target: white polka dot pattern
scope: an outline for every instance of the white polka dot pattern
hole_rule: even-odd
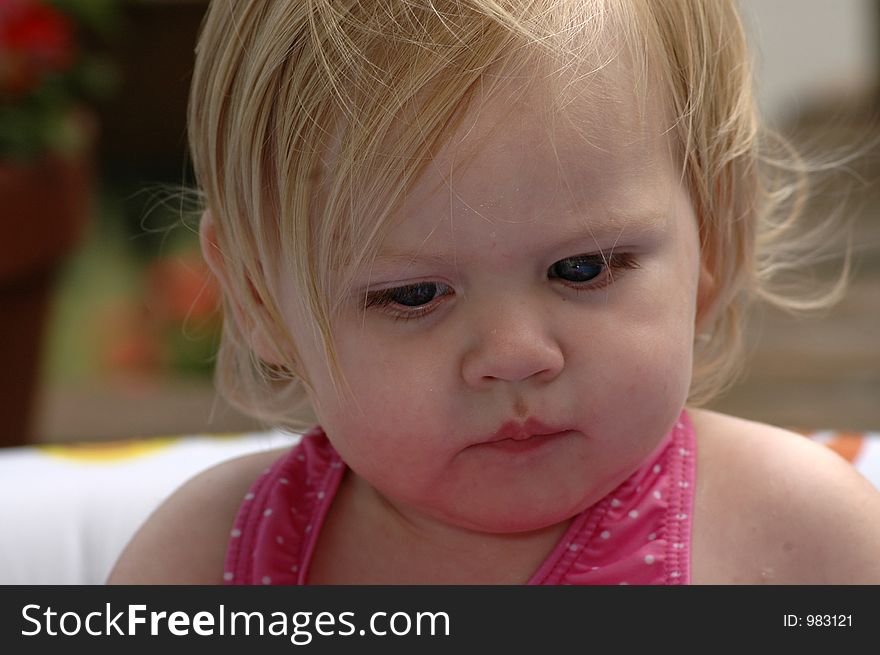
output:
[[[693,457],[695,439],[687,417],[683,414],[682,426],[672,431],[653,457],[603,500],[575,519],[564,537],[567,548],[553,552],[530,582],[538,584],[680,584],[689,582],[689,565],[690,519],[692,503]]]
[[[260,477],[245,497],[238,514],[227,551],[225,581],[232,584],[300,584],[304,582],[313,541],[309,536],[315,523],[320,525],[344,471],[339,458],[319,428],[308,433],[286,456],[281,458]],[[307,491],[311,486],[316,492]]]

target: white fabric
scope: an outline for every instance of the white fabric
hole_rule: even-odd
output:
[[[68,446],[36,446],[0,450],[0,584],[103,584],[116,559],[132,535],[153,510],[180,485],[195,474],[219,462],[249,453],[293,444],[297,437],[280,431],[226,437],[199,436]]]

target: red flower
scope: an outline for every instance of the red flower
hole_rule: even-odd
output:
[[[219,291],[214,278],[198,252],[156,260],[150,267],[148,274],[148,303],[151,313],[160,321],[182,324],[189,320],[206,319],[217,313],[219,306]]]
[[[66,70],[74,61],[74,29],[68,18],[54,8],[34,0],[0,0],[0,90],[13,95],[24,94],[33,88],[46,74]]]

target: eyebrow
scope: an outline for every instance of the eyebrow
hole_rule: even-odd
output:
[[[554,250],[572,242],[606,239],[614,239],[614,246],[620,238],[636,238],[656,234],[666,226],[668,219],[667,214],[658,212],[647,212],[636,217],[611,214],[607,219],[600,222],[585,222],[575,228],[566,230],[562,235],[550,241],[539,241],[532,250]],[[455,259],[454,253],[431,253],[383,251],[377,254],[374,263],[380,265],[410,264],[415,263],[430,266],[441,266]]]

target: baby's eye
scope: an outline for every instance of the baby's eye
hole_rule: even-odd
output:
[[[553,264],[548,271],[551,277],[556,277],[567,281],[576,282],[584,282],[592,280],[602,274],[606,263],[598,256],[588,256],[584,255],[561,260]]]
[[[582,288],[595,289],[603,287],[613,282],[613,275],[615,271],[626,269],[639,268],[634,256],[626,253],[614,253],[607,256],[601,254],[581,255],[564,259],[553,264],[548,270],[548,276],[552,279],[558,279],[567,283],[574,288]],[[585,287],[585,283],[591,283]]]
[[[427,306],[436,300],[452,293],[451,288],[444,284],[437,282],[423,282],[404,286],[380,290],[368,293],[366,299],[366,307],[393,307],[398,310],[401,317],[411,317],[420,314],[419,309]]]

